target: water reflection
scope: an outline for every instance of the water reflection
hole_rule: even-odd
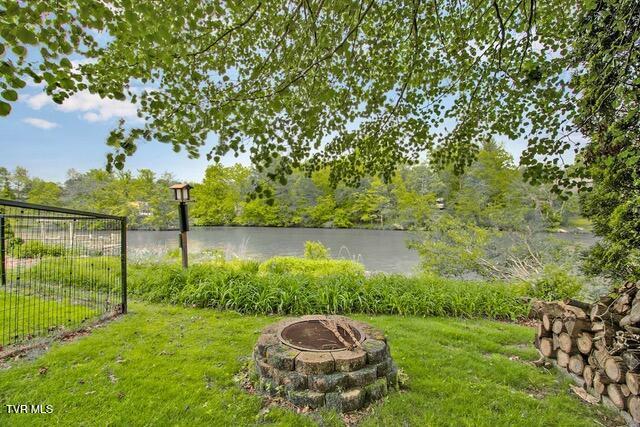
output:
[[[419,258],[415,252],[406,248],[406,241],[412,237],[410,232],[382,230],[327,229],[251,227],[193,227],[189,233],[189,250],[195,252],[213,248],[222,250],[229,257],[264,259],[279,255],[303,256],[304,244],[308,240],[319,241],[329,248],[333,257],[338,258],[352,259],[362,263],[368,271],[379,271],[391,273],[414,273],[419,263]],[[129,231],[128,236],[128,246],[133,256],[138,252],[158,255],[178,246],[178,233],[174,231]]]

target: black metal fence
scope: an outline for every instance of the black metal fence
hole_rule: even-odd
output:
[[[127,312],[126,266],[126,217],[120,217],[5,200],[0,200],[0,347],[57,332],[77,329],[89,321]]]

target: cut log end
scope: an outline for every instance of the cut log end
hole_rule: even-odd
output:
[[[578,354],[577,354],[570,357],[568,365],[570,371],[578,375],[582,375],[585,367],[585,363],[582,355]]]
[[[621,391],[624,397],[627,398],[631,395],[630,389],[629,388],[626,384],[622,383],[620,386]]]
[[[627,369],[621,357],[614,356],[610,356],[605,359],[604,363],[604,367],[606,375],[612,380],[617,383],[623,382],[624,381]]]
[[[565,332],[563,332],[559,335],[558,340],[560,349],[566,353],[570,354],[574,353],[575,346],[574,345],[574,340],[569,333]]]
[[[630,391],[633,395],[637,395],[640,394],[640,374],[628,372],[626,374],[625,380],[626,378],[626,383]]]
[[[586,365],[583,370],[583,377],[588,388],[593,386],[593,377],[594,373],[593,369],[590,365]]]
[[[606,395],[607,389],[607,385],[612,381],[602,372],[598,371],[594,373],[593,383],[593,387],[596,392],[600,395]]]
[[[540,353],[544,356],[550,358],[554,356],[555,354],[555,350],[553,344],[553,340],[550,338],[541,338],[540,341],[539,346]]]
[[[636,396],[630,396],[627,403],[628,409],[629,412],[635,422],[640,422],[640,397]]]
[[[577,340],[577,347],[580,353],[587,355],[590,353],[593,347],[593,338],[591,334],[587,332],[583,332],[578,335]]]
[[[564,323],[562,319],[563,318],[556,318],[553,322],[552,326],[552,330],[554,334],[559,334],[563,331],[564,327]]]
[[[557,362],[558,366],[566,369],[567,368],[569,364],[570,356],[569,354],[561,350],[557,350]]]
[[[544,313],[542,317],[542,325],[545,331],[551,331],[553,320],[548,313]]]
[[[612,383],[607,386],[607,394],[609,398],[618,409],[624,410],[626,407],[626,399],[622,392],[620,384]]]

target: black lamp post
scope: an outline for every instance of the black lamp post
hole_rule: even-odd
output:
[[[179,202],[179,214],[180,230],[179,243],[182,255],[182,265],[185,270],[188,266],[188,256],[187,233],[189,229],[188,222],[188,217],[187,202],[190,201],[190,192],[191,186],[185,183],[183,184],[177,184],[170,187],[174,193],[174,200]]]

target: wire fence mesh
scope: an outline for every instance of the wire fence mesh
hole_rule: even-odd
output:
[[[72,331],[91,321],[126,311],[126,218],[120,217],[0,200],[0,343],[2,347],[57,332]]]

